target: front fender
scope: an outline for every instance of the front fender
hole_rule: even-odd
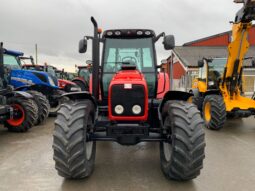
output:
[[[97,105],[95,98],[88,92],[86,91],[80,91],[82,92],[77,92],[65,93],[60,96],[63,97],[67,97],[71,100],[85,100],[87,99],[92,101],[95,106],[96,109]]]
[[[25,86],[21,86],[17,88],[15,88],[15,91],[23,91],[30,90],[31,89],[31,85],[23,85]]]
[[[15,91],[11,92],[5,95],[8,97],[19,96],[29,99],[32,99],[34,97],[32,95],[26,92],[20,91]]]
[[[167,101],[172,100],[181,100],[186,101],[192,96],[194,95],[191,93],[180,91],[168,91],[164,96],[164,97],[161,103],[160,104],[160,108],[159,106],[160,112],[161,113],[163,106]]]
[[[194,89],[191,89],[189,93],[195,94],[194,95],[194,97],[199,97],[199,90],[196,88],[192,88]]]

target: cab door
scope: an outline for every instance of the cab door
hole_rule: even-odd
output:
[[[208,80],[207,78],[208,74],[207,76],[208,72],[208,64],[204,61],[203,67],[200,67],[199,70],[199,75],[196,82],[195,80],[193,86],[197,86],[194,88],[196,88],[200,91],[199,92],[205,93],[207,90],[207,80]]]

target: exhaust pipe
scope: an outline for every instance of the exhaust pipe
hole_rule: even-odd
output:
[[[99,74],[100,56],[100,40],[98,32],[98,25],[94,17],[91,17],[91,22],[93,23],[94,29],[94,35],[92,45],[92,58],[93,62],[92,79],[92,95],[96,98],[94,99],[99,100]]]
[[[5,84],[4,81],[5,83],[4,74],[4,51],[3,44],[1,41],[0,46],[0,76],[4,86],[5,88]]]

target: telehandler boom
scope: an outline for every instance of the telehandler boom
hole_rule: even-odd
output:
[[[243,60],[249,48],[248,35],[250,29],[252,25],[252,21],[255,20],[255,0],[236,0],[235,3],[243,3],[243,7],[237,12],[233,25],[232,32],[232,41],[228,47],[228,59],[220,58],[208,59],[204,58],[198,62],[198,67],[200,67],[198,79],[193,82],[192,93],[194,93],[194,102],[202,112],[207,126],[210,129],[218,130],[222,128],[226,119],[226,116],[233,117],[248,117],[255,114],[255,102],[253,99],[245,97],[241,95],[242,76],[243,66]]]

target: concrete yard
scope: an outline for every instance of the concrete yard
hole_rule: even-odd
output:
[[[183,182],[170,181],[165,178],[160,169],[159,152],[159,147],[158,143],[142,143],[135,146],[128,147],[119,145],[117,143],[101,142],[97,144],[96,163],[94,172],[90,178],[83,180],[66,180],[58,176],[54,166],[54,162],[52,158],[52,132],[54,125],[54,118],[49,118],[46,124],[42,126],[35,127],[27,133],[11,133],[2,127],[0,130],[0,190],[3,191],[50,191],[61,190],[68,191],[87,190],[91,191],[116,190],[134,190],[187,191],[194,191],[198,190],[205,191],[250,191],[255,190],[255,119],[252,117],[247,119],[230,121],[226,123],[225,128],[220,131],[214,131],[206,130],[206,158],[204,162],[204,167],[199,177],[193,181]]]

